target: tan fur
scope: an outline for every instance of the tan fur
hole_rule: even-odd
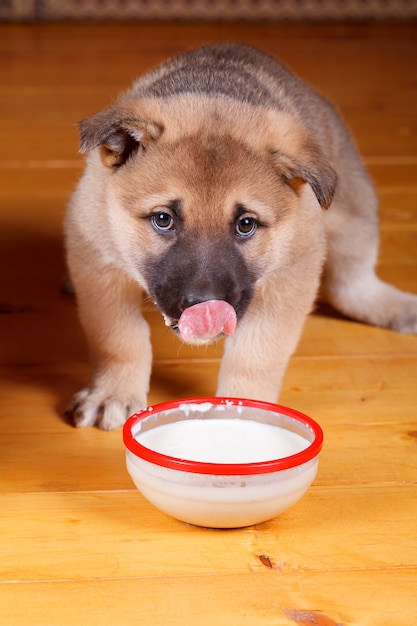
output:
[[[412,333],[417,331],[417,298],[381,282],[374,273],[378,243],[377,207],[374,191],[347,132],[331,106],[301,82],[294,84],[285,69],[279,79],[271,76],[271,60],[243,47],[230,47],[225,54],[242,55],[249,71],[258,63],[256,78],[270,95],[264,105],[223,94],[219,86],[215,94],[187,91],[160,97],[145,91],[168,72],[198,62],[189,54],[141,79],[119,103],[81,123],[82,151],[90,151],[86,170],[72,199],[66,221],[68,263],[79,306],[80,318],[90,344],[93,372],[90,386],[76,395],[69,408],[77,427],[97,424],[106,430],[121,425],[129,413],[146,406],[152,358],[149,330],[140,310],[142,294],[152,291],[146,270],[149,259],[161,259],[181,236],[162,236],[151,227],[149,216],[160,210],[170,214],[172,201],[181,200],[181,234],[200,252],[198,266],[188,268],[191,274],[214,264],[209,252],[220,241],[230,241],[230,250],[238,249],[248,267],[256,273],[251,302],[239,320],[236,332],[226,340],[217,393],[276,401],[287,363],[297,344],[305,319],[314,304],[324,266],[322,294],[345,314],[364,321]],[[237,203],[263,224],[249,240],[235,244],[230,235]]]

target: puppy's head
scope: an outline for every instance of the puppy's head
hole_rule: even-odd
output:
[[[192,305],[210,300],[223,300],[235,309],[239,321],[251,303],[257,284],[290,262],[296,246],[297,221],[303,218],[298,209],[303,186],[310,185],[318,204],[327,209],[331,201],[336,183],[336,176],[306,132],[298,129],[292,136],[286,116],[280,133],[261,111],[247,110],[243,105],[211,106],[211,110],[194,101],[185,106],[174,103],[164,107],[158,103],[133,103],[111,108],[81,123],[81,151],[99,148],[103,167],[103,185],[106,189],[106,205],[111,214],[109,235],[126,272],[142,285],[174,330],[183,311]]]

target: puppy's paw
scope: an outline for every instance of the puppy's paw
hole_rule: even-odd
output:
[[[417,334],[417,295],[400,291],[397,289],[391,289],[391,298],[387,298],[385,307],[382,310],[386,312],[388,316],[388,321],[385,325],[391,329],[404,334]]]
[[[415,306],[406,308],[399,314],[394,317],[393,318],[390,324],[391,329],[404,334],[417,334],[417,300]]]
[[[112,430],[123,425],[129,415],[143,408],[145,404],[136,399],[129,399],[129,401],[114,397],[106,397],[97,391],[86,388],[75,394],[66,410],[65,415],[72,420],[74,426],[79,428],[97,426],[103,430]]]

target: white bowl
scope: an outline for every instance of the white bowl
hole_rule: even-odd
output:
[[[322,446],[323,434],[319,425],[310,418],[292,409],[271,403],[244,399],[211,397],[187,399],[163,403],[149,407],[130,417],[125,424],[123,434],[126,451],[127,470],[143,496],[162,511],[175,518],[195,525],[214,528],[236,528],[255,524],[271,519],[290,507],[302,497],[315,478],[318,467],[318,456]]]

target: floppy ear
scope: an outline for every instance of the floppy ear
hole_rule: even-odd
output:
[[[269,138],[269,149],[273,159],[274,166],[281,177],[296,191],[301,183],[309,183],[321,207],[325,209],[329,208],[335,192],[337,183],[337,175],[326,159],[311,133],[303,124],[291,114],[283,111],[276,111],[268,113],[273,126],[273,130]]]
[[[298,158],[286,154],[278,150],[273,150],[273,158],[275,165],[287,183],[295,189],[301,181],[308,183],[311,187],[321,207],[325,209],[328,209],[332,201],[336,188],[337,182],[337,174],[329,164],[325,160],[317,148],[301,150]]]
[[[117,168],[124,164],[138,149],[140,145],[145,146],[150,142],[156,140],[163,131],[162,127],[154,122],[144,119],[130,106],[126,104],[118,104],[102,111],[95,115],[84,120],[79,123],[80,139],[80,152],[87,152],[99,146],[103,163],[109,168]]]

